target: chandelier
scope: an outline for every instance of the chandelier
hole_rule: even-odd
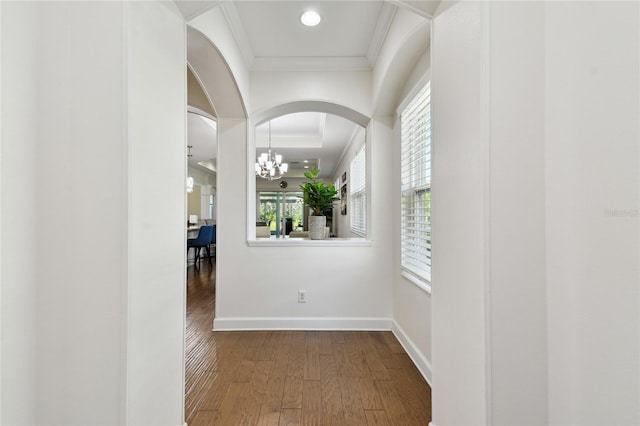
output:
[[[272,152],[271,147],[271,121],[269,121],[269,144],[267,153],[262,153],[257,159],[255,166],[256,176],[258,176],[265,179],[272,180],[280,179],[288,170],[288,163],[282,163],[282,156]]]

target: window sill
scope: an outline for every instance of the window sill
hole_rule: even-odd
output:
[[[311,247],[366,247],[372,246],[372,241],[362,238],[331,238],[320,240],[312,240],[308,238],[259,238],[254,240],[248,240],[247,243],[250,247],[300,247],[306,246]]]
[[[410,274],[406,273],[402,271],[401,274],[403,277],[418,287],[422,290],[431,295],[432,291],[430,283],[428,284],[420,280],[419,280]]]

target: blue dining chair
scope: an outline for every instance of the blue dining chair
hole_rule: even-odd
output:
[[[210,266],[212,266],[211,258],[210,253],[210,246],[214,238],[214,225],[205,225],[200,228],[198,234],[197,238],[187,239],[187,254],[189,250],[192,246],[195,250],[195,266],[198,267],[200,259],[201,248],[205,248],[208,256]]]
[[[216,224],[213,224],[212,240],[210,244],[210,251],[212,246],[213,249],[213,257],[216,257]],[[210,252],[210,258],[211,256],[211,250]]]

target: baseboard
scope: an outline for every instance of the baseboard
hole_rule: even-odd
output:
[[[429,361],[416,346],[394,319],[392,325],[391,330],[405,350],[417,368],[430,386],[431,386],[431,365]]]
[[[359,330],[382,331],[391,330],[393,320],[389,318],[328,318],[312,317],[308,318],[300,317],[269,317],[265,318],[259,317],[232,317],[228,318],[218,318],[214,319],[213,331],[264,330],[336,330],[355,331]]]

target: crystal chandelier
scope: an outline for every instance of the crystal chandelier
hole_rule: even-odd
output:
[[[282,163],[282,156],[272,152],[271,147],[271,121],[269,121],[269,145],[267,153],[262,153],[258,158],[255,167],[256,175],[262,178],[270,180],[275,180],[281,178],[288,170],[288,163]]]

